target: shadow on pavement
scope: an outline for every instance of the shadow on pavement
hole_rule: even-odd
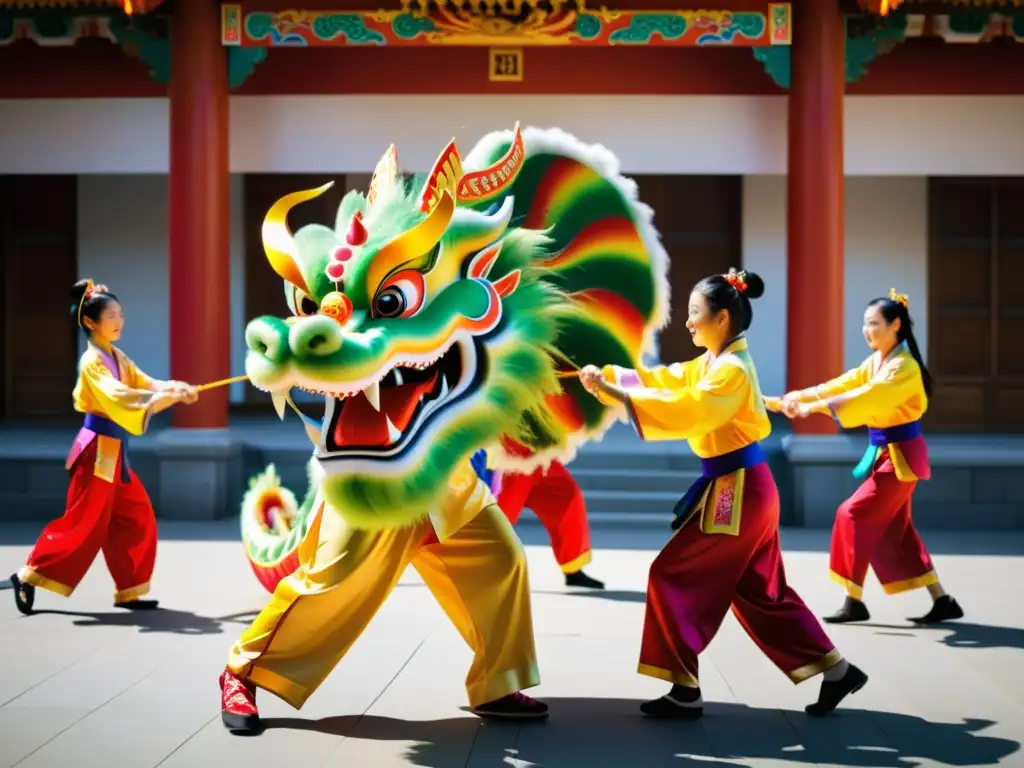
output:
[[[33,616],[50,614],[74,618],[73,625],[83,627],[137,627],[140,633],[163,633],[187,635],[200,635],[219,634],[224,632],[219,619],[198,615],[188,611],[162,608],[146,611],[113,610],[108,612],[93,612],[52,609],[41,609],[33,611]],[[32,617],[24,617],[19,620],[32,620]]]
[[[751,707],[728,703],[707,703],[704,719],[690,723],[645,720],[637,712],[639,701],[623,699],[550,698],[551,720],[536,723],[486,722],[464,717],[425,721],[410,721],[370,715],[333,717],[317,720],[294,718],[267,718],[264,728],[315,731],[353,739],[414,742],[405,755],[412,765],[428,768],[460,768],[468,764],[556,768],[597,765],[603,768],[648,768],[700,766],[748,766],[750,760],[772,760],[781,765],[807,766],[821,763],[858,768],[912,768],[924,760],[954,766],[990,766],[1021,749],[1017,741],[980,734],[993,722],[968,719],[958,723],[934,723],[915,716],[849,708],[821,721],[808,718],[803,712]]]
[[[910,625],[901,625],[863,622],[854,626],[868,627],[883,630],[905,630],[910,629],[928,634],[945,631],[950,633],[938,640],[949,647],[986,649],[1003,648],[1024,650],[1024,629],[1013,627],[996,626],[957,621],[941,625],[921,627]]]

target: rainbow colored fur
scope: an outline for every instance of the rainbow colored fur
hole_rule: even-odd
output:
[[[495,467],[528,472],[555,459],[569,462],[582,442],[600,438],[618,415],[586,393],[571,372],[589,363],[635,367],[668,317],[667,257],[652,226],[652,210],[636,200],[636,184],[618,174],[618,161],[603,147],[585,145],[563,131],[518,128],[485,136],[463,161],[452,141],[427,176],[409,181],[400,178],[393,146],[379,163],[367,195],[351,191],[341,203],[334,227],[307,225],[292,235],[284,222],[289,207],[319,195],[326,187],[286,196],[269,211],[264,226],[264,243],[271,265],[283,279],[291,318],[260,317],[247,325],[247,372],[253,385],[272,393],[281,415],[292,387],[325,394],[324,423],[306,425],[317,447],[311,462],[311,490],[301,508],[281,486],[272,469],[255,479],[243,502],[242,533],[252,566],[269,589],[296,564],[295,552],[317,495],[355,527],[378,529],[407,525],[423,519],[447,491],[452,468],[486,446]],[[527,457],[510,455],[500,444],[506,436],[531,450]]]

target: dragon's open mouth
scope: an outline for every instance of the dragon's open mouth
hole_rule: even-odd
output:
[[[350,397],[338,398],[327,395],[321,458],[340,458],[346,456],[391,456],[408,446],[437,413],[460,398],[472,387],[478,372],[478,351],[471,337],[458,338],[440,357],[429,363],[411,362],[396,365],[377,383]]]

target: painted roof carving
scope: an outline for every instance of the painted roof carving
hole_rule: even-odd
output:
[[[914,6],[926,3],[932,5],[936,4],[947,5],[962,8],[980,8],[1019,7],[1024,6],[1024,0],[860,0],[860,5],[870,12],[885,15],[901,7],[911,12]]]
[[[0,0],[0,8],[5,9],[100,8],[122,8],[127,14],[138,13],[145,13],[153,11],[164,0]]]

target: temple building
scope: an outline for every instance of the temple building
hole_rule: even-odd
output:
[[[292,212],[291,227],[328,220],[345,190],[364,186],[380,153],[394,141],[405,171],[425,171],[453,134],[466,151],[484,133],[515,124],[561,127],[585,141],[607,145],[637,182],[671,255],[677,317],[660,337],[663,360],[694,356],[679,303],[698,277],[736,265],[758,271],[768,286],[750,335],[764,390],[772,394],[827,379],[866,356],[861,330],[863,305],[893,287],[908,294],[919,338],[937,385],[925,426],[931,433],[1024,432],[1024,126],[1024,3],[987,0],[792,0],[618,0],[613,9],[590,9],[580,0],[387,0],[381,9],[359,0],[248,0],[241,5],[194,0],[0,0],[0,234],[6,334],[0,337],[0,418],[7,421],[68,418],[78,339],[65,314],[66,290],[80,275],[108,283],[129,312],[123,347],[151,374],[202,383],[244,372],[244,325],[250,317],[285,309],[279,280],[266,266],[259,237],[262,216],[277,196],[335,179],[331,193]],[[239,383],[172,412],[178,427],[219,428],[234,414],[266,406],[259,393]],[[829,435],[836,429],[827,419],[797,423],[797,431]]]

